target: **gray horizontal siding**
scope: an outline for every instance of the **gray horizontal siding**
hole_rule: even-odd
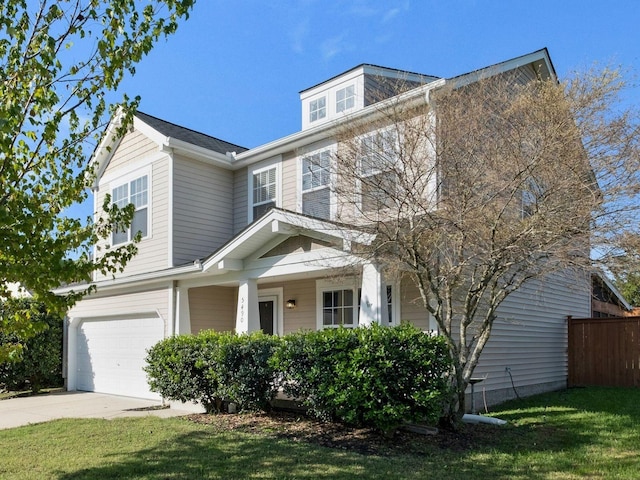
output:
[[[174,160],[174,181],[173,214],[174,218],[173,245],[174,265],[179,265],[207,256],[229,240],[233,233],[233,175],[231,171],[175,155]]]
[[[109,171],[114,171],[115,169],[126,168],[130,163],[134,162],[143,157],[158,151],[158,145],[136,129],[134,131],[127,133],[120,143],[109,163],[108,168]]]
[[[211,329],[217,331],[233,331],[235,328],[235,322],[237,299],[237,288],[233,287],[205,286],[207,287],[190,288],[188,293],[189,297],[190,320],[191,324],[191,333],[196,334],[202,330]]]
[[[248,222],[248,176],[248,172],[247,167],[233,172],[233,233],[236,234],[246,226]]]
[[[509,366],[516,387],[566,381],[567,372],[567,333],[566,318],[570,315],[575,316],[588,315],[590,302],[590,291],[587,276],[578,277],[571,274],[556,274],[545,279],[532,282],[510,296],[498,309],[498,318],[494,324],[491,337],[482,354],[475,376],[487,375],[487,379],[480,385],[488,390],[511,387],[511,379],[506,371]]]
[[[169,301],[171,288],[169,286],[141,292],[102,296],[99,293],[90,295],[86,297],[74,305],[66,315],[70,318],[85,318],[112,316],[125,318],[130,315],[140,312],[148,313],[156,311],[165,322],[165,335],[169,334],[167,322],[169,317]]]
[[[150,194],[150,223],[149,236],[137,243],[138,253],[128,263],[123,272],[115,275],[119,277],[148,272],[167,268],[169,263],[168,254],[169,224],[168,212],[169,202],[169,185],[168,181],[169,171],[169,155],[151,163]],[[100,209],[106,193],[110,192],[111,188],[117,184],[119,180],[115,180],[112,184],[100,184],[98,195],[98,205]],[[119,168],[110,164],[107,169],[107,173],[117,174]],[[97,255],[110,243],[110,239],[99,243],[100,250]],[[104,276],[98,273],[95,278],[99,280],[112,278],[110,275]]]

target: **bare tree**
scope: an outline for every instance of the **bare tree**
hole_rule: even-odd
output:
[[[629,221],[637,209],[639,147],[637,117],[617,104],[625,84],[617,70],[580,74],[561,84],[555,79],[524,81],[516,75],[495,75],[464,85],[448,84],[432,90],[428,98],[404,95],[380,103],[375,114],[337,130],[338,148],[335,188],[340,219],[347,224],[358,223],[376,234],[376,242],[359,253],[372,257],[387,270],[410,278],[419,289],[424,308],[434,317],[453,357],[452,380],[454,391],[444,419],[454,423],[464,412],[465,390],[490,336],[499,305],[526,282],[562,272],[586,272],[592,265],[591,251],[597,247],[599,261],[606,261],[622,231],[633,226]]]

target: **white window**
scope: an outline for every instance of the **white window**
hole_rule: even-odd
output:
[[[397,176],[396,172],[398,153],[394,130],[379,131],[361,139],[361,150],[359,172],[361,208],[363,212],[373,212],[383,210],[391,207],[397,192]]]
[[[317,280],[318,328],[332,328],[341,326],[348,327],[358,327],[361,301],[361,289],[355,280],[344,284],[334,284],[326,280]],[[388,317],[382,320],[382,326],[396,325],[399,314],[399,304],[396,300],[397,296],[397,288],[393,285],[386,285],[386,296],[388,312]]]
[[[301,161],[302,209],[302,213],[308,215],[318,218],[326,219],[330,219],[330,203],[331,199],[330,184],[330,170],[331,154],[329,149],[304,156]]]
[[[309,115],[310,122],[314,122],[318,120],[326,117],[326,97],[323,96],[317,99],[310,101],[310,117]]]
[[[135,208],[134,216],[130,225],[119,225],[115,226],[112,234],[112,245],[118,245],[133,240],[139,232],[142,238],[148,237],[149,224],[148,205],[149,190],[148,185],[148,176],[144,175],[127,182],[112,189],[112,203],[120,208],[124,208],[129,204],[133,204]]]
[[[385,326],[390,326],[394,324],[394,304],[393,299],[394,295],[393,291],[394,289],[392,285],[387,285],[386,288],[387,312],[387,319],[381,323]],[[358,309],[360,308],[361,302],[361,289],[358,289]]]
[[[355,106],[355,85],[351,85],[336,91],[336,112],[342,112],[350,109]]]
[[[323,327],[340,327],[338,326],[352,327],[357,325],[358,307],[354,300],[354,293],[353,289],[335,289],[333,290],[325,290],[322,294],[322,323]]]
[[[252,178],[252,197],[253,219],[254,220],[262,216],[270,209],[276,206],[277,190],[277,168],[275,166],[259,171],[253,173]]]

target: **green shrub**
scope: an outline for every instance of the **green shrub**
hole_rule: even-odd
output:
[[[206,358],[208,334],[195,335],[181,335],[167,338],[159,342],[150,349],[146,359],[147,365],[145,369],[151,391],[157,392],[166,399],[184,402],[200,402],[208,413],[220,408],[215,395],[218,385],[212,385],[206,375],[208,364]]]
[[[146,372],[151,390],[160,394],[167,399],[188,402],[200,402],[208,413],[220,411],[224,402],[235,402],[239,409],[251,410],[268,409],[270,401],[276,394],[275,372],[268,362],[279,339],[257,332],[250,335],[239,335],[209,331],[203,331],[196,335],[181,335],[162,340],[148,351]]]
[[[35,392],[46,387],[57,387],[62,385],[63,319],[58,316],[49,314],[44,305],[30,299],[18,299],[10,303],[6,302],[0,305],[0,315],[3,319],[7,319],[14,315],[27,315],[30,322],[36,326],[35,333],[32,337],[25,339],[18,338],[15,334],[6,335],[0,330],[0,345],[13,344],[19,341],[23,346],[21,355],[14,360],[0,364],[0,384],[10,390],[19,390],[28,388]]]
[[[443,338],[428,336],[409,324],[390,328],[374,325],[368,328],[346,329],[332,329],[286,336],[272,359],[274,367],[282,372],[281,380],[285,393],[301,399],[311,414],[325,420],[338,420],[348,424],[373,427],[389,434],[405,422],[429,421],[434,422],[439,418],[448,388],[447,374],[450,368],[450,359]]]
[[[276,371],[269,362],[276,346],[279,342],[279,337],[267,335],[260,331],[245,335],[236,335],[232,333],[218,333],[216,348],[211,353],[209,367],[207,372],[210,382],[218,385],[218,396],[226,401],[233,402],[242,410],[269,410],[270,402],[275,396],[277,392],[276,380]]]

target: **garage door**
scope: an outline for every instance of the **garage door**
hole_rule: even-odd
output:
[[[163,319],[157,318],[136,318],[84,321],[78,326],[77,345],[77,389],[81,390],[152,399],[160,399],[159,395],[149,391],[144,370],[146,351],[165,336]]]

